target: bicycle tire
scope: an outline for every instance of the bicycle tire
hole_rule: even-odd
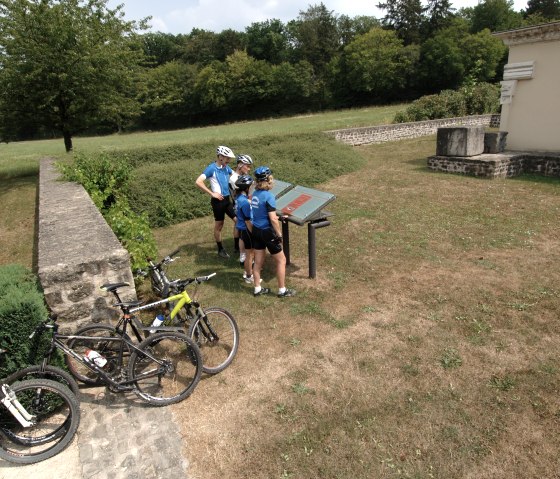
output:
[[[131,356],[129,366],[129,378],[134,381],[134,391],[140,398],[153,405],[164,406],[182,401],[192,393],[200,380],[202,372],[202,359],[198,347],[186,334],[172,331],[156,333],[150,336],[139,344],[140,351],[134,351]],[[165,361],[168,370],[156,375],[154,371],[161,370],[161,366],[156,362],[145,355],[142,351],[146,351],[156,358]]]
[[[39,365],[33,365],[15,372],[10,375],[1,381],[2,382],[10,385],[18,381],[23,381],[31,379],[44,379],[56,381],[66,386],[78,397],[80,393],[78,384],[71,374],[58,367],[50,365],[43,366]]]
[[[216,374],[222,371],[230,365],[234,358],[237,352],[239,344],[239,332],[237,324],[232,314],[223,308],[213,307],[203,309],[204,317],[198,317],[190,324],[187,335],[195,341],[201,352],[203,363],[203,372],[210,374]]]
[[[103,341],[96,339],[69,339],[66,345],[75,352],[82,356],[86,354],[87,349],[95,350],[105,358],[107,362],[103,369],[109,373],[114,373],[118,367],[118,362],[120,351],[120,345],[123,344],[123,358],[125,359],[130,356],[130,349],[126,343],[119,341]],[[82,383],[94,386],[105,384],[92,368],[91,369],[71,356],[67,355],[65,357],[66,364],[72,376]],[[91,323],[77,330],[74,334],[75,336],[110,337],[124,336],[111,325],[96,323]],[[130,340],[130,336],[124,335],[126,339]]]
[[[18,399],[28,412],[36,416],[36,423],[28,428],[22,427],[3,405],[0,410],[0,458],[13,463],[22,464],[33,464],[49,458],[59,453],[69,445],[77,430],[80,420],[80,408],[78,400],[69,388],[56,381],[41,379],[33,379],[17,382],[10,386]]]

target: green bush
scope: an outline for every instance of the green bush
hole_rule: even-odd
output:
[[[409,106],[405,111],[398,112],[393,119],[393,123],[398,123],[420,121],[444,118],[448,118],[482,114],[497,113],[499,110],[500,86],[487,83],[469,83],[457,90],[444,90],[436,95],[426,95],[413,102]]]
[[[58,164],[66,180],[79,182],[88,193],[125,249],[129,252],[131,260],[131,266],[133,270],[145,267],[147,257],[153,257],[157,255],[157,247],[148,222],[148,217],[140,209],[137,213],[130,207],[127,195],[128,182],[133,168],[131,162],[122,154],[114,154],[102,153],[98,155],[76,155],[73,162],[69,164]]]
[[[18,265],[2,265],[0,269],[0,348],[7,351],[0,362],[0,377],[4,377],[31,364],[37,364],[42,358],[42,354],[48,345],[48,338],[44,336],[30,340],[29,336],[40,322],[46,319],[48,313],[40,287],[37,279],[32,273],[22,266]]]

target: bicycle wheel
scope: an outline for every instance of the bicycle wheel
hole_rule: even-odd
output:
[[[120,340],[105,340],[102,338],[115,338],[122,337],[112,326],[105,324],[99,324],[95,323],[84,326],[77,331],[73,336],[87,336],[93,339],[70,339],[67,344],[69,348],[81,356],[85,356],[87,349],[95,350],[105,358],[107,362],[103,369],[110,374],[118,373],[120,352],[121,344],[123,349],[123,367],[130,354],[130,350],[127,344]],[[79,381],[89,385],[99,385],[104,384],[94,370],[90,369],[87,365],[82,363],[71,356],[67,355],[65,358],[66,364],[71,374]],[[124,336],[129,339],[128,335]]]
[[[234,317],[226,309],[215,307],[211,307],[203,309],[204,316],[196,318],[191,324],[187,333],[189,337],[195,341],[201,352],[203,363],[203,372],[210,374],[215,374],[221,372],[233,361],[239,346],[239,331]]]
[[[69,388],[74,395],[79,396],[79,387],[76,381],[69,373],[58,367],[50,365],[44,366],[44,370],[41,365],[34,365],[17,371],[5,378],[2,382],[10,385],[18,381],[22,381],[32,379],[46,379],[58,382]]]
[[[185,334],[171,331],[157,333],[150,336],[139,345],[140,351],[134,351],[131,356],[129,366],[129,378],[134,381],[135,393],[144,400],[153,405],[162,406],[178,402],[186,398],[192,393],[199,381],[202,373],[202,361],[199,349],[193,341]],[[157,360],[151,358],[145,355],[143,351],[147,352]]]
[[[11,413],[3,405],[0,409],[0,458],[14,463],[25,464],[32,464],[49,458],[57,454],[67,447],[76,433],[80,419],[80,413],[79,402],[70,390],[58,382],[42,379],[32,379],[10,385],[18,400],[28,413],[34,416],[33,425],[24,428]]]

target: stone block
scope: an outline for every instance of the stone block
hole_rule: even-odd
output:
[[[463,156],[467,157],[482,154],[484,151],[484,126],[464,126],[462,127],[450,127],[438,128],[437,133],[437,137],[436,156]]]
[[[499,131],[501,132],[486,132],[484,135],[484,153],[489,153],[494,154],[504,152],[506,144],[506,139],[508,132]]]

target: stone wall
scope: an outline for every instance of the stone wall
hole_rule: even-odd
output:
[[[70,331],[87,322],[105,320],[117,313],[110,306],[114,303],[113,298],[99,289],[102,284],[108,282],[128,282],[131,286],[123,290],[122,299],[131,300],[137,298],[128,253],[122,246],[82,186],[74,183],[60,181],[59,174],[52,159],[42,159],[40,167],[38,211],[38,273],[48,306],[58,315],[62,330]]]
[[[487,178],[507,178],[517,176],[523,173],[531,173],[560,178],[560,154],[516,152],[505,152],[497,154],[485,154],[469,157],[432,156],[428,158],[427,165],[431,170],[451,173],[455,173]]]
[[[346,129],[326,131],[325,133],[333,137],[338,141],[355,146],[367,144],[388,142],[408,138],[415,138],[435,134],[440,127],[461,126],[474,126],[499,127],[500,119],[500,115],[480,115],[473,116],[431,120],[416,122]]]

